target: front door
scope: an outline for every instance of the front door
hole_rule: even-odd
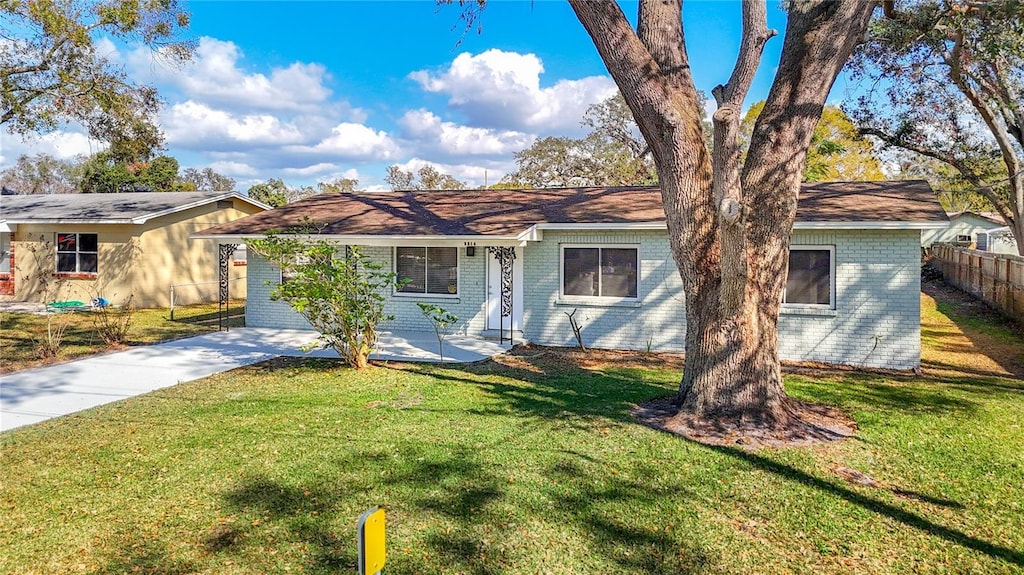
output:
[[[509,316],[501,317],[501,299],[502,295],[501,266],[495,254],[487,250],[487,297],[486,301],[487,313],[487,324],[486,329],[491,330],[509,329]],[[512,268],[512,324],[514,330],[521,330],[523,303],[523,274],[522,249],[517,247],[515,251],[515,257]]]

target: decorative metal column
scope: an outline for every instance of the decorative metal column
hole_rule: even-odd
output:
[[[219,244],[219,272],[218,276],[219,284],[218,318],[218,330],[229,331],[230,315],[230,286],[229,267],[228,263],[232,258],[234,253],[238,247],[238,244]]]
[[[515,258],[515,248],[510,246],[492,247],[487,250],[498,260],[501,273],[499,331],[499,342],[504,343],[504,318],[509,317],[509,341],[514,344],[514,330],[513,265]]]

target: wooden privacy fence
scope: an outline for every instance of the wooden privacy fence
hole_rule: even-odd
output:
[[[936,259],[935,263],[942,273],[946,282],[972,294],[1002,311],[1011,318],[1024,325],[1024,257],[1005,254],[998,254],[944,244],[934,244],[932,248],[932,253]]]

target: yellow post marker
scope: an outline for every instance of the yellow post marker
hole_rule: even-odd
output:
[[[376,575],[382,572],[386,559],[385,528],[385,511],[377,506],[361,514],[357,524],[358,556],[358,569],[359,575]]]

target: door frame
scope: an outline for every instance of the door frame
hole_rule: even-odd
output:
[[[500,316],[500,266],[495,255],[486,249],[485,284],[485,330],[498,330],[503,328],[499,322],[502,318]],[[512,331],[522,331],[523,305],[524,301],[523,284],[523,248],[516,245],[512,271],[512,303]],[[504,329],[508,329],[508,320],[506,315]]]

